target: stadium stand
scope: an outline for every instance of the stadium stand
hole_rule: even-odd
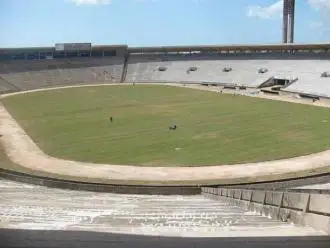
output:
[[[313,74],[309,74],[305,73],[307,74],[301,74],[298,79],[297,82],[290,85],[284,89],[283,90],[285,91],[298,93],[302,93],[319,96],[324,97],[330,97],[330,78],[323,78],[319,76]]]
[[[14,85],[13,85],[5,80],[1,77],[0,78],[0,92],[6,93],[18,91],[19,89]]]
[[[285,91],[303,93],[327,97],[330,97],[330,77],[322,77],[321,74],[330,69],[330,60],[301,60],[290,66],[296,71],[296,75],[298,79],[295,83],[291,84],[283,90]],[[290,67],[284,63],[283,66]]]
[[[129,48],[125,46],[104,46],[92,47],[89,53],[83,52],[75,54],[68,52],[64,55],[53,48],[44,48],[0,49],[0,88],[1,92],[33,89],[58,86],[100,83],[123,82],[179,82],[205,84],[217,84],[235,88],[235,86],[256,88],[261,87],[280,86],[279,89],[283,91],[317,95],[326,97],[330,97],[329,77],[330,63],[329,49],[330,45],[322,44],[296,45],[288,45],[233,46],[213,47],[157,47]]]
[[[301,60],[285,58],[267,57],[259,58],[241,57],[235,56],[235,59],[228,56],[223,57],[219,56],[184,56],[168,57],[165,61],[160,57],[142,56],[134,56],[129,59],[128,69],[126,81],[144,82],[151,81],[163,81],[206,82],[211,82],[227,84],[245,85],[249,87],[256,87],[272,77],[290,81],[296,78],[300,75],[308,73],[312,75],[316,78],[320,78],[321,73],[325,71],[329,66],[329,60]],[[157,70],[164,67],[168,68],[164,71]],[[196,67],[194,71],[188,69]],[[261,68],[264,73],[259,73]],[[226,69],[231,67],[231,71]]]
[[[21,90],[28,90],[40,88],[59,86],[82,84],[103,83],[119,82],[121,78],[123,67],[123,62],[124,58],[112,57],[110,58],[83,58],[57,59],[48,60],[16,61],[8,63],[1,63],[0,72],[0,77],[6,82],[8,82]],[[1,83],[1,87],[7,84]]]

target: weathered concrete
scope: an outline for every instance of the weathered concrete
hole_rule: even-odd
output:
[[[284,193],[282,207],[288,208],[301,210],[305,210],[309,195],[310,194],[298,193]]]
[[[316,193],[330,191],[330,173],[324,173],[320,175],[315,175],[304,177],[287,179],[285,180],[279,180],[267,182],[252,183],[241,185],[243,184],[233,185],[224,185],[221,187],[232,188],[258,190],[282,191],[299,192],[307,191]]]
[[[299,225],[310,226],[318,230],[321,230],[330,235],[330,195],[311,194],[303,193],[270,191],[229,189],[218,189],[218,192],[225,192],[241,191],[238,193],[243,197],[237,198],[232,194],[223,195],[211,194],[208,187],[202,189],[202,194],[209,198],[216,199],[221,201],[225,200],[236,206],[241,207],[249,211],[256,212],[274,219],[277,219],[286,222],[292,222]]]
[[[330,195],[320,195],[314,194],[316,195],[311,195],[309,201],[308,211],[313,212],[323,213],[329,215],[330,215]]]
[[[304,217],[304,224],[309,226],[313,226],[315,228],[319,230],[329,230],[330,228],[330,217],[328,216],[324,216],[316,214],[311,213],[307,213]],[[329,235],[330,235],[329,231],[328,234]]]
[[[318,189],[320,190],[325,189],[329,189],[330,191],[330,183],[325,183],[323,184],[308,185],[304,186],[294,188],[296,189]]]
[[[242,194],[242,198],[243,200],[247,200],[250,201],[252,196],[252,190],[244,190]]]
[[[258,203],[263,203],[265,199],[265,196],[266,192],[264,191],[253,191],[252,197],[252,201]]]
[[[329,194],[330,196],[330,183],[319,183],[320,184],[315,184],[302,186],[298,187],[294,187],[290,189],[289,190],[289,191],[296,192],[305,192],[317,194]],[[330,180],[330,179],[326,180],[329,182]]]
[[[136,194],[159,195],[199,195],[201,191],[199,186],[161,186],[153,187],[155,186],[123,185],[116,185],[96,183],[87,183],[75,181],[60,180],[21,173],[14,171],[7,170],[0,168],[0,177],[6,179],[26,183],[54,188],[77,190],[91,191],[98,192],[103,192],[125,194]]]
[[[282,192],[278,192],[268,191],[267,190],[266,195],[265,203],[269,205],[274,205],[278,206],[280,205],[282,200],[283,200],[283,194]]]
[[[56,189],[13,182],[0,179],[0,227],[12,229],[78,230],[113,233],[138,234],[145,235],[194,237],[215,237],[278,236],[324,235],[323,232],[316,231],[311,228],[296,226],[290,223],[283,223],[230,204],[226,201],[207,199],[202,196],[161,196],[139,195],[125,195]]]

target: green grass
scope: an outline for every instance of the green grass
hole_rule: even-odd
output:
[[[2,100],[5,106],[38,145],[49,155],[67,159],[100,163],[129,164],[148,166],[192,166],[230,164],[271,160],[304,155],[330,149],[330,110],[326,108],[240,96],[221,94],[198,90],[165,86],[141,86],[112,86],[63,89],[12,96]],[[178,129],[170,132],[167,127],[173,123],[178,124]],[[114,117],[114,123],[109,123],[109,115]]]

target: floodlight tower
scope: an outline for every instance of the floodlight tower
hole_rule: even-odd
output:
[[[295,0],[283,0],[283,43],[293,43],[294,41],[294,29],[295,9]]]

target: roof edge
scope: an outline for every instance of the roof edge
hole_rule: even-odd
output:
[[[126,49],[130,52],[139,51],[149,51],[153,52],[162,51],[173,51],[204,50],[211,49],[209,50],[226,49],[238,50],[241,49],[284,49],[288,48],[297,49],[330,49],[330,43],[293,43],[289,44],[273,43],[267,44],[240,44],[206,45],[194,45],[178,46],[129,46],[124,44],[120,45],[92,45],[92,50],[121,48]],[[41,50],[54,50],[55,46],[48,46],[44,47],[16,47],[0,48],[0,51],[18,51]]]

